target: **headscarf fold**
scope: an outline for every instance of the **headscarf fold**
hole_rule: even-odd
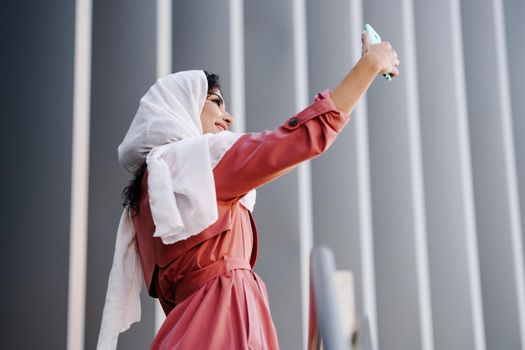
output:
[[[158,80],[141,100],[138,110],[124,139],[118,148],[119,163],[129,172],[135,174],[143,163],[147,162],[149,203],[155,228],[154,236],[160,238],[166,244],[171,244],[200,233],[218,219],[218,215],[213,168],[227,151],[242,135],[226,131],[215,134],[203,134],[200,117],[208,92],[207,78],[203,71],[194,70],[175,73]],[[97,349],[102,350],[116,349],[118,334],[130,328],[131,324],[140,320],[140,308],[141,270],[132,218],[126,209],[122,213],[117,233],[114,257],[109,279]],[[242,204],[251,211],[255,202],[255,190],[240,199]]]

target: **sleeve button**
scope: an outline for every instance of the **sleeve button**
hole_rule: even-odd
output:
[[[297,118],[293,117],[295,118],[291,118],[288,122],[288,125],[292,127],[295,127],[298,123],[299,122]]]

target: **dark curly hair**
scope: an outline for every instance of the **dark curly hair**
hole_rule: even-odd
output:
[[[134,176],[129,183],[122,192],[123,201],[122,205],[129,211],[133,217],[138,213],[139,209],[138,204],[141,194],[141,186],[142,182],[146,169],[146,163],[144,162],[134,175]],[[215,90],[221,90],[220,80],[219,76],[215,74],[204,71],[207,79],[208,87],[208,95]]]

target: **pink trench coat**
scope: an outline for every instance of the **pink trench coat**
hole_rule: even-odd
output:
[[[134,224],[137,235],[137,244],[146,284],[150,295],[159,299],[167,317],[151,345],[151,349],[171,349],[203,350],[226,349],[230,350],[261,349],[279,349],[278,340],[271,316],[265,284],[253,270],[257,253],[257,230],[251,213],[239,203],[240,198],[249,191],[273,180],[289,171],[300,162],[318,156],[328,148],[349,120],[349,116],[336,110],[328,91],[317,95],[314,103],[273,131],[258,133],[249,133],[241,137],[227,152],[214,169],[219,218],[216,222],[199,234],[171,245],[164,245],[159,238],[153,238],[154,226],[150,211],[147,187],[147,172],[144,177],[138,215],[134,217]]]

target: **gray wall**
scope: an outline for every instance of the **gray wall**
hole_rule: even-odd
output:
[[[521,233],[518,214],[520,204],[516,202],[515,161],[512,134],[508,124],[512,118],[510,108],[510,97],[503,92],[508,92],[508,63],[502,55],[505,47],[499,32],[505,29],[500,26],[502,13],[497,12],[494,4],[502,6],[502,2],[484,0],[476,3],[462,2],[465,62],[469,62],[465,67],[472,153],[473,181],[477,217],[477,226],[483,302],[486,330],[487,347],[491,349],[501,347],[515,349],[525,346],[521,341],[524,325],[519,323],[520,311],[518,288],[516,274],[523,272],[517,269],[513,247],[517,245],[513,238]],[[481,36],[485,40],[476,40]]]
[[[203,69],[221,76],[222,88],[227,104],[230,98],[230,85],[229,80],[230,72],[229,41],[228,0],[222,0],[210,2],[203,1],[185,2],[174,1],[172,8],[172,72],[194,69]]]
[[[356,168],[356,137],[355,123],[351,122],[342,132],[337,141],[324,155],[312,161],[312,188],[313,192],[315,244],[326,244],[334,250],[337,265],[339,269],[353,270],[355,281],[361,281],[361,265],[359,228],[358,187]],[[345,23],[350,12],[349,1],[330,1],[330,7],[318,1],[308,1],[307,8],[308,21],[309,95],[314,96],[317,92],[334,87],[347,72],[349,67],[353,64],[350,41],[360,38],[349,38],[350,23]],[[357,286],[358,308],[361,309],[361,287]],[[338,52],[338,55],[326,55],[327,52]],[[339,204],[336,206],[326,205],[331,202]],[[325,40],[330,36],[332,40]]]
[[[432,2],[428,3],[414,2],[416,33],[418,82],[420,102],[421,140],[425,184],[426,212],[428,232],[429,262],[432,292],[432,305],[435,345],[435,349],[470,349],[476,347],[475,330],[476,325],[474,313],[478,301],[472,294],[472,277],[478,271],[471,268],[468,251],[475,246],[475,241],[471,241],[475,228],[470,167],[469,136],[467,126],[467,115],[461,43],[457,34],[460,27],[459,1],[450,1],[445,3]]]
[[[525,45],[525,40],[523,40],[523,33],[525,33],[525,21],[522,20],[525,13],[525,2],[518,0],[508,0],[504,2],[506,43],[507,51],[512,114],[512,121],[515,153],[518,178],[519,195],[521,199],[521,213],[522,223],[525,216],[525,203],[522,202],[525,197],[525,164],[525,101],[522,84],[525,78]],[[525,251],[525,230],[522,230],[522,243]]]
[[[74,2],[65,1],[34,2],[30,4],[14,1],[3,3],[0,11],[1,55],[1,114],[0,141],[2,152],[2,180],[6,183],[2,191],[5,196],[2,202],[2,236],[6,239],[1,245],[0,257],[3,277],[1,303],[1,319],[2,333],[0,347],[6,349],[35,349],[39,348],[62,349],[66,344],[68,281],[71,165],[74,32]]]
[[[91,93],[90,148],[88,234],[87,278],[86,303],[86,328],[85,345],[86,349],[94,349],[97,342],[109,273],[113,257],[118,220],[122,211],[121,200],[121,192],[131,177],[119,164],[117,158],[117,148],[124,136],[137,109],[139,99],[155,81],[156,33],[156,8],[154,2],[132,1],[97,1],[93,2],[92,86]],[[120,349],[146,349],[151,342],[154,331],[154,304],[143,288],[142,299],[142,322],[134,325],[131,330],[120,336],[118,344]]]
[[[401,76],[390,83],[379,77],[335,144],[325,155],[311,162],[312,218],[315,244],[326,244],[334,250],[338,268],[353,270],[358,313],[369,313],[379,349],[517,350],[525,348],[524,263],[525,133],[522,82],[525,78],[524,3],[517,0],[450,1],[380,0],[305,0],[309,97],[322,90],[334,87],[357,59],[361,23],[370,23],[396,48],[401,60]],[[71,178],[75,2],[4,3],[0,12],[1,60],[3,174],[7,184],[2,209],[5,243],[0,254],[7,281],[2,289],[2,348],[66,348]],[[121,207],[120,194],[130,177],[117,163],[117,148],[130,124],[141,97],[155,81],[157,53],[156,2],[93,1],[91,75],[89,185],[85,333],[85,349],[95,348]],[[274,128],[296,112],[296,97],[305,86],[296,86],[296,69],[294,1],[244,1],[245,116],[233,116],[244,119],[247,132]],[[304,340],[301,244],[304,236],[300,229],[305,216],[300,209],[299,174],[296,170],[259,190],[255,214],[260,234],[259,258],[256,269],[268,286],[271,309],[282,349],[300,349]],[[239,67],[231,67],[230,7],[235,0],[172,2],[172,70],[205,69],[220,74],[227,103],[232,104],[232,73]],[[155,335],[154,301],[143,292],[142,321],[118,339],[120,349],[146,349]]]
[[[263,278],[268,288],[271,310],[279,336],[279,344],[284,350],[301,347],[301,295],[299,235],[298,174],[295,169],[293,172],[266,186],[258,192],[255,214],[259,231],[259,256],[256,270]],[[246,115],[246,131],[274,129],[295,113],[294,106],[295,87],[294,82],[294,66],[292,26],[292,3],[275,0],[263,2],[253,0],[245,2]],[[270,18],[272,25],[267,25]]]

